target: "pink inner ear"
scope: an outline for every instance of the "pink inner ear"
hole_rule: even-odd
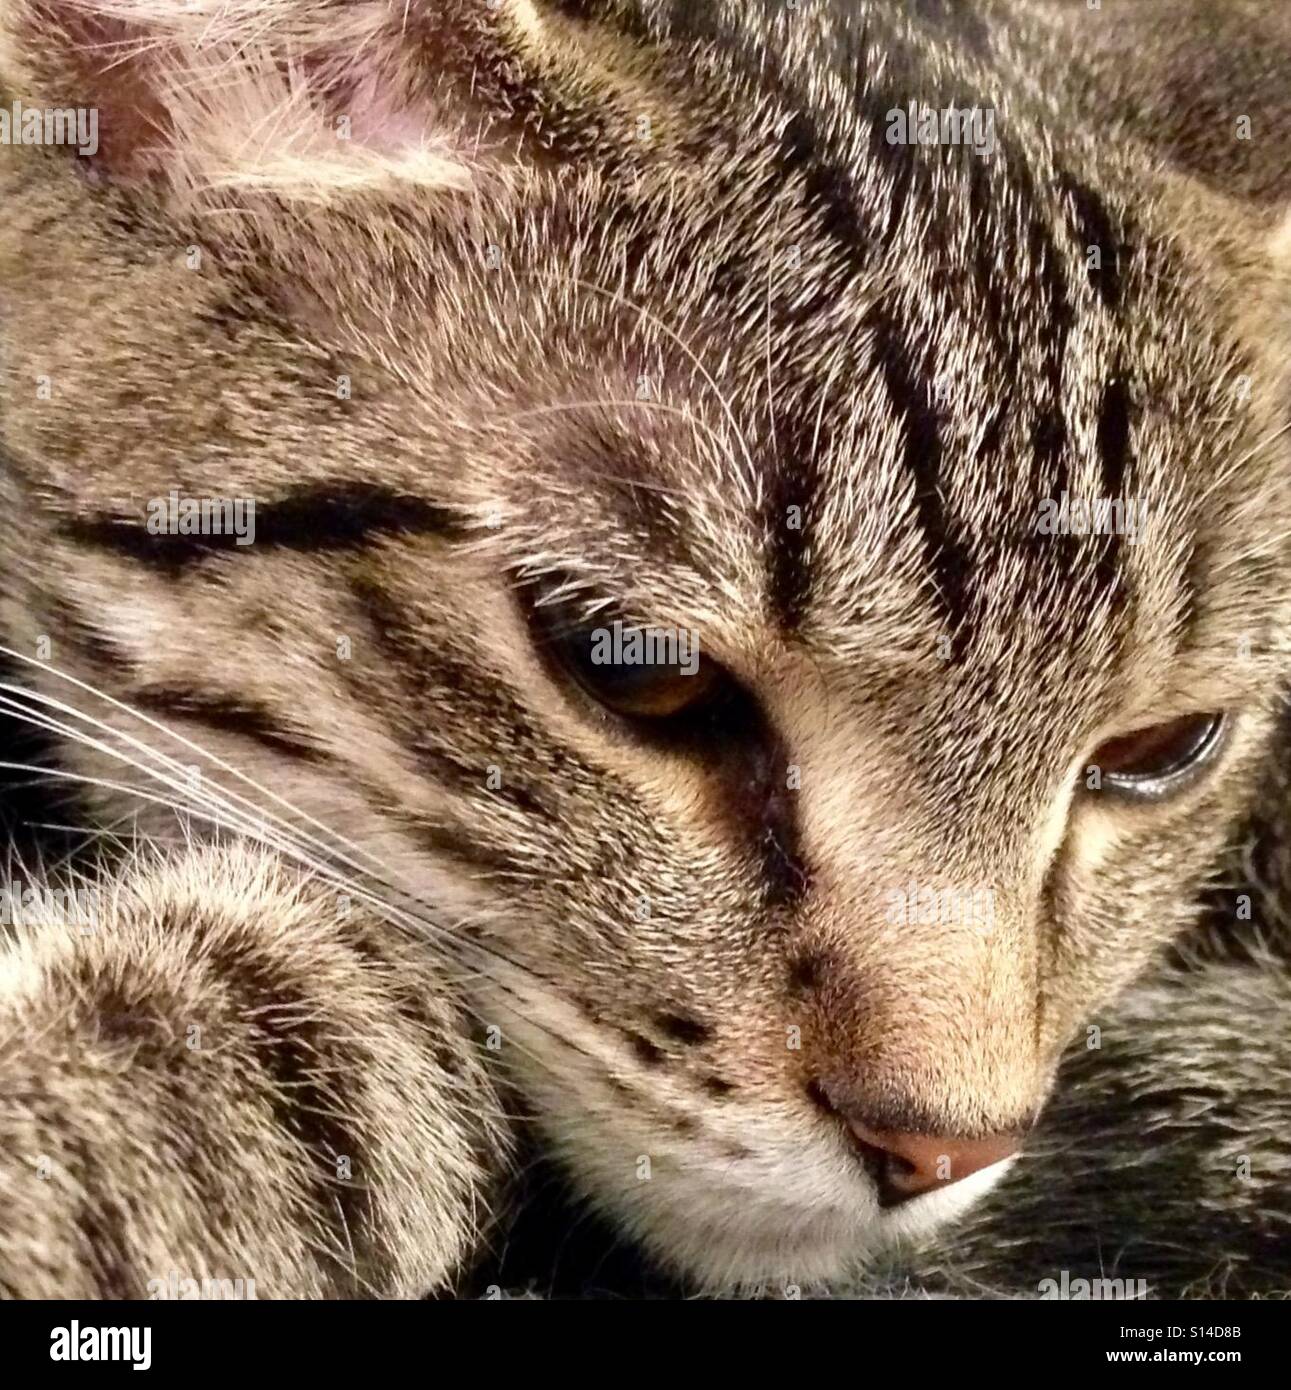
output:
[[[414,109],[397,93],[394,85],[370,63],[365,62],[360,70],[348,72],[349,95],[334,92],[326,103],[336,115],[349,117],[350,138],[359,144],[378,152],[393,155],[403,151],[434,143],[432,134],[437,128],[431,111],[425,107]]]
[[[41,26],[42,38],[61,33],[61,64],[56,71],[38,74],[51,84],[53,100],[75,106],[96,108],[99,113],[99,148],[93,157],[77,157],[77,165],[97,172],[128,173],[150,165],[149,152],[166,143],[170,123],[165,108],[158,99],[151,61],[146,52],[143,32],[137,27],[94,10],[56,0],[38,0],[30,8],[31,23]]]
[[[435,187],[466,189],[479,156],[473,129],[460,104],[437,85],[450,52],[456,70],[470,78],[466,48],[443,38],[438,10],[411,18],[383,0],[366,0],[335,8],[337,29],[316,24],[313,0],[265,0],[263,20],[255,21],[247,0],[227,10],[213,0],[196,0],[190,9],[179,0],[0,0],[19,7],[14,23],[37,89],[31,97],[99,110],[99,151],[91,160],[77,159],[81,172],[124,179],[161,175],[187,191],[242,185],[305,197],[389,178],[410,178]]]

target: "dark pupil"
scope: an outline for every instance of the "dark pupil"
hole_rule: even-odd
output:
[[[575,664],[588,682],[607,695],[620,695],[627,697],[634,693],[648,688],[661,679],[678,676],[680,671],[674,666],[639,663],[599,662],[596,658],[590,634],[583,634],[574,641]]]
[[[669,652],[664,640],[654,641],[651,629],[623,629],[616,633],[606,628],[584,627],[569,633],[563,639],[566,659],[577,675],[602,698],[627,702],[666,683],[692,679],[695,662],[690,658],[684,668],[678,661],[665,659]]]
[[[1190,761],[1200,750],[1210,735],[1215,720],[1210,716],[1188,716],[1139,733],[1109,742],[1102,750],[1102,766],[1109,773],[1126,777],[1149,778],[1162,775]]]

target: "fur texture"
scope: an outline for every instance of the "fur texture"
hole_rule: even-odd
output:
[[[463,1015],[496,1044],[490,1083],[514,1099],[589,1202],[696,1288],[825,1281],[960,1214],[997,1171],[888,1210],[825,1093],[880,1128],[970,1139],[1029,1128],[1071,1036],[1198,919],[1210,874],[1254,811],[1260,772],[1277,746],[1288,661],[1286,270],[1264,173],[1218,186],[1221,166],[1111,62],[1127,7],[881,0],[820,4],[211,4],[27,0],[5,8],[0,82],[23,102],[92,104],[103,111],[103,152],[84,168],[69,151],[0,147],[3,410],[3,633],[22,670],[21,712],[59,737],[58,771],[81,782],[90,825],[158,837],[196,819],[252,838],[423,942],[435,1035]],[[401,1088],[357,1053],[336,1107],[380,1146],[414,1109],[441,1138],[431,1167],[444,1210],[404,1206],[409,1156],[383,1158],[371,1229],[398,1229],[352,1279],[394,1293],[444,1277],[463,1248],[479,1171],[477,1109],[426,1063]],[[738,692],[718,721],[665,738],[608,715],[552,669],[532,631],[550,610],[695,630]],[[335,930],[213,876],[214,904],[168,916],[178,974],[212,929],[234,943],[215,1021],[271,1006],[273,989],[239,993],[241,961],[282,925],[285,970],[313,1008],[336,986],[335,1016],[372,1029],[384,992],[347,954],[307,986],[292,933]],[[1090,790],[1089,762],[1109,738],[1213,709],[1229,713],[1222,756],[1179,795],[1148,808]],[[891,145],[886,114],[912,101],[993,109],[997,150]],[[1149,517],[1143,537],[1036,535],[1037,510],[1061,495],[1136,499]],[[149,531],[145,516],[171,494],[255,501],[256,541]],[[890,896],[911,884],[992,894],[990,929],[891,920]],[[177,1169],[156,1230],[126,1249],[132,1279],[207,1220],[205,1198]],[[271,1210],[323,1222],[301,1191],[321,1151],[287,1127],[259,1149],[294,1173]],[[292,1248],[253,1249],[284,1293],[345,1288],[294,1235]],[[84,1217],[61,1213],[38,1289],[86,1278]],[[272,1117],[276,1078],[244,1050],[228,1058],[236,1103]],[[1174,74],[1192,61],[1144,10],[1134,35]],[[121,1085],[122,1133],[156,1098]],[[0,1242],[10,1286],[29,1292],[23,1259]],[[112,1166],[111,1203],[130,1209],[130,1178]],[[1117,1039],[1133,1086],[1136,1038]]]
[[[4,1293],[25,1298],[145,1298],[177,1280],[253,1280],[259,1297],[418,1296],[449,1283],[474,1246],[507,1142],[495,1119],[499,1108],[426,952],[407,950],[358,905],[288,873],[277,858],[246,848],[195,848],[187,854],[143,855],[120,878],[80,884],[101,902],[87,930],[47,921],[22,930],[0,963],[0,1087],[7,1099],[0,1126]]]

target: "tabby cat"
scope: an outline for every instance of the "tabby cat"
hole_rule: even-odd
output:
[[[147,1297],[183,1281],[253,1279],[259,1298],[462,1292],[506,1240],[512,1173],[536,1151],[612,1232],[684,1291],[1037,1292],[1045,1277],[1120,1271],[1165,1292],[1279,1292],[1291,1287],[1291,989],[1280,893],[1291,593],[1288,380],[1291,23],[1272,0],[436,0],[6,0],[0,12],[0,83],[11,117],[0,155],[4,710],[49,750],[6,760],[78,834],[14,847],[0,1005],[0,1288],[15,1296]]]

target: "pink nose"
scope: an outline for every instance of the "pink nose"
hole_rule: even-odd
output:
[[[879,1186],[881,1203],[893,1205],[936,1189],[946,1187],[1012,1155],[1020,1145],[1018,1135],[1004,1134],[978,1139],[957,1139],[872,1129],[859,1120],[848,1117],[847,1124]]]

